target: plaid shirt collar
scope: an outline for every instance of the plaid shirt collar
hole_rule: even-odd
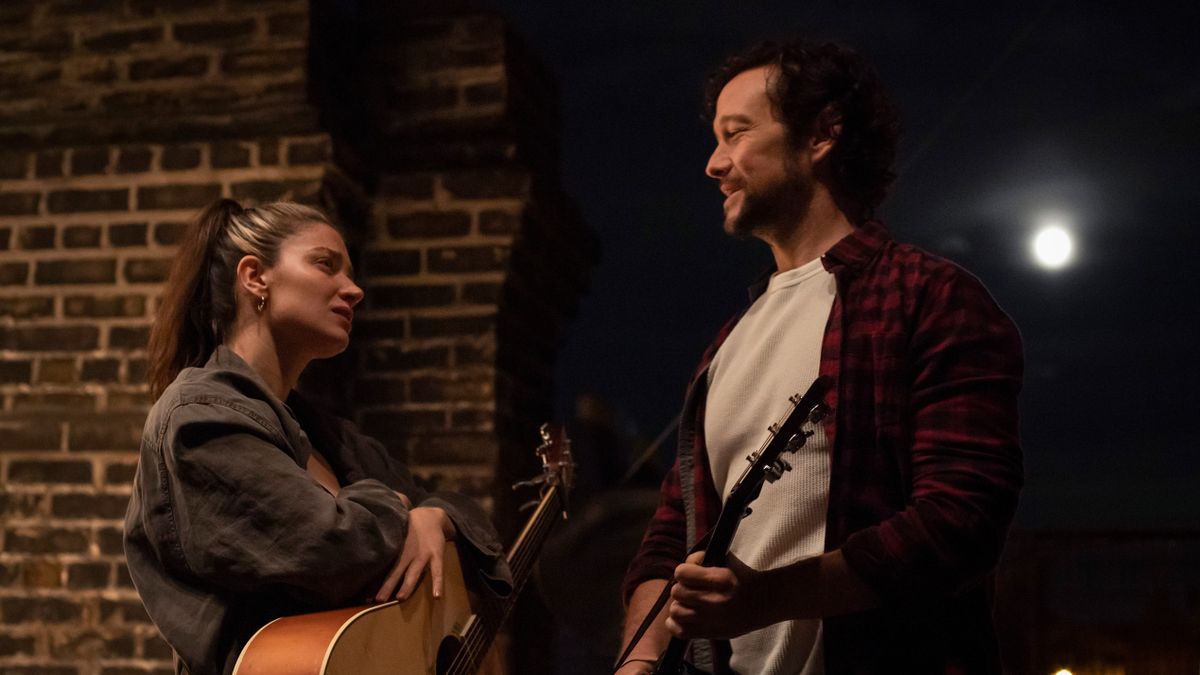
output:
[[[822,263],[826,270],[839,277],[843,275],[857,276],[874,259],[885,244],[891,240],[891,234],[881,221],[871,220],[856,228],[849,234],[840,240],[822,256]],[[748,288],[749,299],[752,303],[765,291],[776,268],[772,266],[761,274]]]

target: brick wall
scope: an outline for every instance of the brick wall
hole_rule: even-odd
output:
[[[122,563],[120,529],[148,399],[145,356],[147,330],[183,223],[211,198],[227,196],[252,202],[286,198],[322,204],[346,226],[368,296],[349,352],[334,364],[318,364],[305,379],[408,461],[426,483],[467,490],[492,507],[502,528],[513,528],[507,483],[529,471],[534,428],[550,414],[554,352],[595,259],[595,243],[556,183],[554,87],[498,20],[460,3],[439,13],[364,1],[355,16],[344,15],[345,4],[294,0],[66,0],[38,3],[7,0],[0,7],[0,348],[0,671],[80,674],[169,672],[169,651],[148,621]]]

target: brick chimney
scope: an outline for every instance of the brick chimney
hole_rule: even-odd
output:
[[[148,398],[144,344],[182,224],[218,195],[251,202],[291,199],[322,205],[346,228],[367,296],[349,352],[331,363],[316,364],[304,382],[379,438],[427,484],[468,491],[492,509],[503,531],[517,524],[508,484],[531,471],[536,425],[551,416],[555,352],[596,259],[597,244],[558,184],[556,93],[549,79],[499,19],[462,2],[422,9],[385,2],[197,0],[7,0],[0,8],[0,496],[0,671],[78,675],[171,672],[170,653],[143,611],[122,560],[121,527]]]

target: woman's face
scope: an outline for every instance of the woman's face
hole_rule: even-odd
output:
[[[324,358],[338,354],[348,346],[355,306],[363,299],[363,290],[354,283],[351,264],[342,236],[328,224],[313,223],[284,240],[280,247],[276,264],[262,274],[267,287],[268,298],[264,311],[279,350],[316,358]]]

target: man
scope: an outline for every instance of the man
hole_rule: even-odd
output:
[[[663,484],[660,504],[625,580],[627,644],[669,579],[676,580],[667,609],[659,614],[618,673],[647,673],[672,635],[692,639],[692,661],[718,673],[999,673],[1000,665],[990,614],[991,573],[999,556],[1023,477],[1016,419],[1022,362],[1018,331],[975,278],[951,263],[891,239],[883,225],[870,218],[891,180],[898,121],[873,69],[856,53],[834,45],[762,44],[732,58],[710,78],[708,107],[717,144],[706,169],[726,196],[724,228],[730,235],[758,237],[770,247],[777,270],[751,291],[752,304],[725,326],[706,354],[684,400],[677,462]],[[766,485],[732,543],[729,568],[703,568],[688,552],[716,521],[722,500],[746,466],[744,457],[762,444],[768,426],[789,410],[788,395],[803,392],[819,374],[835,380],[826,401],[835,412],[823,421],[779,481]]]

